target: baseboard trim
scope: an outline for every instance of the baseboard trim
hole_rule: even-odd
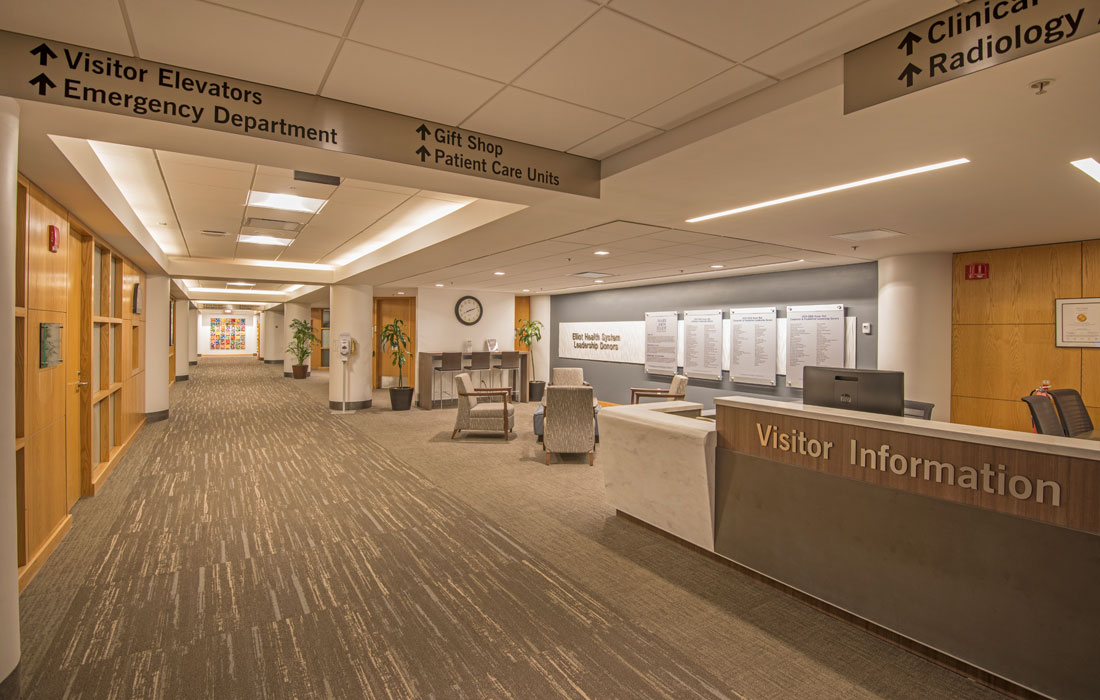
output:
[[[20,681],[20,665],[18,662],[15,667],[7,677],[0,681],[0,700],[18,700],[21,694]]]
[[[266,364],[277,364],[281,365],[285,362],[282,360],[264,360],[265,365]]]
[[[175,377],[176,381],[184,381],[189,380],[189,375],[178,375]]]
[[[368,400],[354,401],[349,401],[345,403],[340,401],[329,401],[329,408],[333,410],[340,410],[346,407],[347,410],[358,410],[371,408],[372,404],[372,399],[366,399]]]
[[[67,513],[63,519],[57,524],[37,551],[29,557],[27,564],[18,568],[18,589],[21,594],[60,543],[63,538],[72,528],[72,515]]]
[[[192,366],[196,366],[198,363],[198,361],[196,360],[194,361],[189,361],[189,365]]]
[[[168,419],[169,415],[169,409],[165,409],[161,411],[151,412],[145,414],[146,419],[146,423],[153,423]]]
[[[778,580],[680,538],[623,511],[616,509],[616,516],[653,532],[776,590],[823,613],[859,629],[870,635],[892,644],[923,659],[1018,700],[1049,700],[1049,697],[915,640],[803,592]]]

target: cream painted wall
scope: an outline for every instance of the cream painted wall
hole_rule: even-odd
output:
[[[535,343],[532,349],[533,370],[534,376],[531,378],[545,381],[549,379],[551,333],[551,298],[547,295],[540,295],[531,297],[531,318],[543,324],[542,335],[542,340]]]
[[[496,338],[502,350],[514,349],[515,298],[513,294],[437,288],[419,288],[417,295],[417,351],[425,352],[462,351],[466,340],[472,341],[474,351],[486,350],[485,341],[489,338]],[[454,311],[457,301],[468,294],[480,300],[483,306],[483,314],[481,320],[473,326],[466,326],[458,321]]]
[[[199,313],[199,321],[197,331],[197,337],[198,353],[203,356],[253,354],[258,352],[258,343],[256,319],[255,312],[236,310],[229,314],[222,311],[204,311]],[[210,350],[210,321],[211,317],[231,317],[244,318],[246,325],[246,350]]]

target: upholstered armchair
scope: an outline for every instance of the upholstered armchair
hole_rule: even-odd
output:
[[[672,380],[668,389],[664,390],[651,388],[631,388],[631,404],[638,404],[642,398],[660,398],[664,400],[683,400],[685,396],[688,379],[685,375],[675,375]]]
[[[502,431],[505,440],[514,429],[514,405],[508,401],[512,391],[512,387],[488,388],[475,388],[469,374],[462,373],[455,376],[455,381],[458,387],[458,411],[452,439],[461,431]],[[491,398],[501,397],[502,401],[478,401],[482,397]]]
[[[595,439],[595,422],[593,408],[593,389],[588,386],[568,386],[550,385],[546,390],[543,445],[546,456],[546,464],[550,463],[551,453],[568,454],[588,453],[590,465],[594,463]]]
[[[588,382],[584,381],[583,368],[553,368],[549,386],[588,386]]]

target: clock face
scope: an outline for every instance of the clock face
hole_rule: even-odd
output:
[[[457,319],[462,323],[466,325],[474,325],[481,319],[483,311],[481,302],[476,298],[472,296],[464,296],[456,302],[455,311]]]

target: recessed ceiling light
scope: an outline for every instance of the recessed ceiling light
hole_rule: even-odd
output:
[[[294,239],[287,239],[263,235],[242,234],[237,237],[239,242],[259,245],[282,246],[290,246],[294,241]]]
[[[603,256],[608,255],[611,253],[608,251],[604,251],[600,250],[602,251],[595,251],[593,254]]]
[[[604,280],[601,279],[597,279],[593,281],[595,282],[593,283],[600,284],[604,283]]]
[[[403,291],[397,291],[396,293],[399,295],[403,295],[406,293]]]
[[[530,289],[523,289],[522,292],[530,292]]]
[[[1100,164],[1095,158],[1089,158],[1073,161],[1070,163],[1091,177],[1098,182],[1100,182]]]
[[[895,231],[883,229],[869,230],[830,235],[831,237],[848,241],[859,242],[883,239],[894,237],[904,236],[905,234]]]
[[[254,287],[256,283],[246,282],[227,282],[227,285],[247,287]]]
[[[721,269],[725,267],[724,265],[719,264],[716,264],[709,266],[713,269]]]
[[[254,228],[292,232],[300,231],[303,225],[297,222],[256,217],[248,217],[242,225],[246,228]]]
[[[213,230],[202,230],[200,234],[213,237],[223,237],[229,234],[225,231]]]
[[[505,274],[505,272],[501,271],[497,271],[493,273],[496,276],[504,276]]]
[[[325,204],[326,200],[293,195],[255,191],[250,191],[247,202],[248,206],[313,214],[319,211]]]
[[[438,283],[434,285],[436,286],[434,287],[438,287],[440,288],[446,286],[443,284]]]
[[[686,223],[696,223],[712,219],[822,195],[835,192],[940,169],[971,162],[966,157],[952,160],[896,172],[794,195],[688,219]]]

